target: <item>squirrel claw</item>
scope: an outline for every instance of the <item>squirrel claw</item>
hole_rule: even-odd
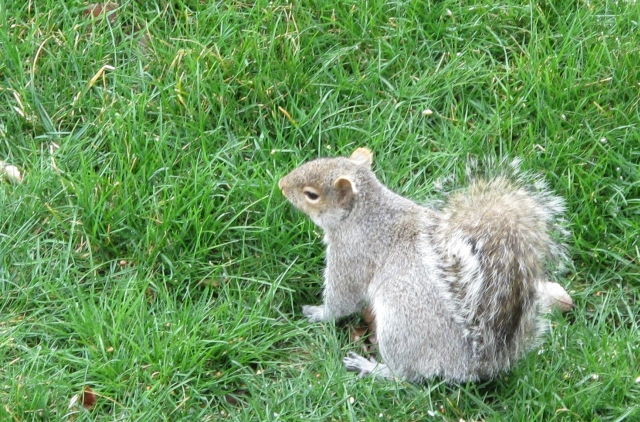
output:
[[[347,370],[347,371],[358,372],[358,377],[363,378],[372,373],[373,369],[379,364],[374,358],[367,359],[353,352],[348,352],[347,356],[343,360],[343,362]]]

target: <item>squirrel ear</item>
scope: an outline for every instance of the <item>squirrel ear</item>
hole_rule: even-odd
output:
[[[371,167],[373,159],[373,154],[371,150],[367,148],[357,148],[352,154],[349,159],[358,165],[365,165],[369,168]]]
[[[357,190],[353,180],[346,176],[342,176],[335,180],[334,185],[338,192],[338,203],[341,207],[345,207],[350,202],[357,192]]]

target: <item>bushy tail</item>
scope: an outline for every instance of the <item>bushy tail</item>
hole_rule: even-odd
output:
[[[489,378],[507,367],[533,345],[541,332],[540,313],[537,291],[537,284],[549,278],[553,268],[565,262],[566,256],[562,240],[566,235],[563,218],[564,210],[563,200],[551,193],[541,177],[519,169],[520,160],[498,163],[499,171],[492,170],[492,174],[479,176],[471,175],[468,189],[450,194],[445,203],[437,235],[440,251],[444,257],[443,289],[447,290],[457,319],[465,327],[480,366],[478,372]],[[496,169],[495,163],[490,167]]]

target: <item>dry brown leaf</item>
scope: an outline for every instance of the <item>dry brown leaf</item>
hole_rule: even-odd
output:
[[[106,15],[108,20],[112,23],[116,22],[117,16],[116,10],[120,6],[116,3],[112,2],[108,2],[104,3],[100,3],[90,4],[85,10],[85,15],[92,18],[99,18],[103,16],[101,15]]]
[[[118,21],[120,4],[116,2],[106,2],[102,3],[94,3],[87,6],[83,12],[86,17],[97,23],[105,17],[113,26]],[[151,42],[151,36],[148,32],[142,33],[142,28],[138,25],[124,25],[122,28],[124,34],[128,37],[139,36],[137,43],[140,49],[144,54],[149,53]]]
[[[365,336],[367,332],[367,328],[365,327],[352,327],[350,331],[350,338],[351,342],[358,342]]]
[[[95,405],[96,401],[96,396],[90,387],[86,386],[85,387],[81,396],[80,401],[80,402],[85,409],[90,409]]]
[[[241,389],[237,389],[231,393],[224,396],[226,402],[231,405],[236,405],[241,402],[242,397],[247,395],[248,394],[248,390]]]

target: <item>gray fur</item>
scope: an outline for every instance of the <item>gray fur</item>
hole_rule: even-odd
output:
[[[355,354],[349,354],[344,360],[347,369],[386,378],[399,377],[418,382],[438,375],[450,382],[486,379],[506,370],[536,344],[543,331],[543,315],[552,303],[541,296],[549,263],[564,259],[563,247],[555,241],[551,233],[564,210],[562,200],[549,193],[539,178],[529,177],[533,184],[523,185],[526,178],[514,168],[509,175],[474,179],[466,190],[451,194],[440,209],[424,207],[394,193],[381,184],[371,170],[372,155],[368,149],[360,148],[349,157],[314,160],[299,167],[280,180],[279,185],[286,197],[324,230],[327,247],[322,306],[303,306],[303,313],[312,322],[336,319],[359,311],[366,305],[371,306],[376,322],[378,344],[384,364],[377,364]],[[318,199],[305,196],[309,190],[318,195]]]

